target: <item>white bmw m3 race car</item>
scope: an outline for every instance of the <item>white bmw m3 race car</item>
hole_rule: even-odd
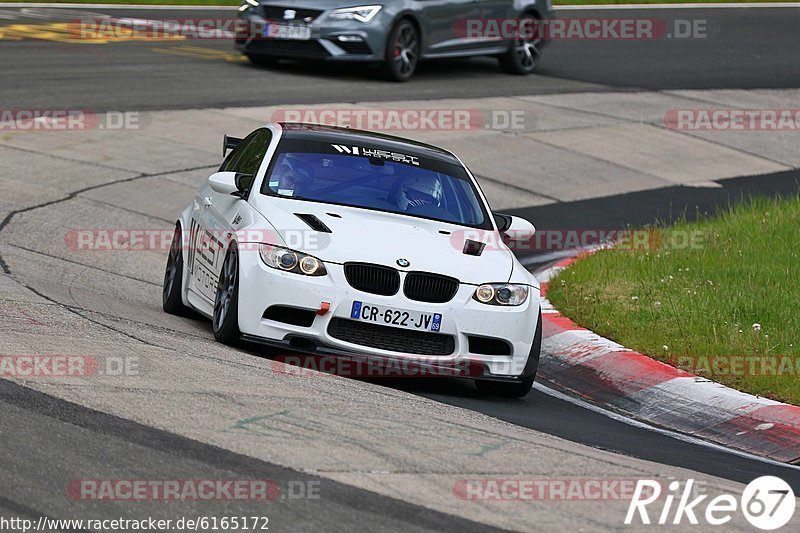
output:
[[[490,394],[519,398],[530,392],[538,365],[542,331],[538,283],[515,257],[505,242],[531,239],[535,228],[525,219],[493,213],[473,175],[455,155],[440,148],[387,135],[318,125],[271,123],[240,139],[224,137],[223,154],[232,148],[217,173],[212,174],[177,220],[164,280],[163,309],[177,315],[191,308],[211,319],[214,337],[229,345],[242,339],[283,349],[324,356],[358,356],[417,362],[441,368],[471,369],[460,376],[474,378],[479,389]]]

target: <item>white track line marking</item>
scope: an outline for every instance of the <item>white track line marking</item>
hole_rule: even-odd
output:
[[[800,471],[800,467],[754,455],[744,452],[728,448],[724,446],[684,434],[652,426],[643,422],[622,415],[552,389],[538,382],[534,382],[534,388],[545,394],[599,414],[634,427],[658,433],[686,443],[702,446],[741,457],[750,460]]]

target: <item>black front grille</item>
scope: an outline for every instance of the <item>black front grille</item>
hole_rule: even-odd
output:
[[[459,286],[459,282],[457,279],[440,275],[421,272],[411,272],[406,276],[404,286],[404,294],[410,299],[418,301],[433,303],[443,303],[452,299],[458,290]]]
[[[262,15],[266,20],[281,21],[288,23],[295,23],[300,21],[308,23],[315,19],[323,12],[322,10],[288,7],[266,5],[262,7]],[[287,9],[295,12],[293,19],[286,19],[285,16]]]
[[[398,292],[400,284],[400,279],[398,271],[392,268],[364,263],[345,263],[344,268],[345,276],[350,286],[360,291],[387,296],[393,295]]]
[[[451,355],[455,349],[454,339],[451,335],[427,332],[414,331],[335,317],[330,322],[328,329],[329,335],[340,340],[363,346],[384,350],[419,355]]]
[[[259,54],[290,58],[294,57],[299,58],[324,59],[330,55],[324,47],[317,40],[310,40],[306,41],[300,40],[272,39],[256,39],[250,43],[248,50],[249,53]]]

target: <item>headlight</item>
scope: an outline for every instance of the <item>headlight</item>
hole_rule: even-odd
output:
[[[373,19],[382,8],[380,5],[367,5],[347,8],[335,9],[328,14],[328,19],[341,20],[356,20],[365,23]]]
[[[483,303],[488,303],[494,299],[495,293],[494,288],[490,285],[480,285],[476,291],[474,297],[479,301]]]
[[[327,274],[324,264],[315,257],[285,248],[264,244],[259,245],[259,253],[261,258],[265,264],[273,268],[284,271],[311,276],[323,276]]]
[[[473,298],[479,302],[492,305],[517,306],[523,304],[527,299],[529,291],[529,287],[525,285],[498,283],[480,285],[475,292]]]

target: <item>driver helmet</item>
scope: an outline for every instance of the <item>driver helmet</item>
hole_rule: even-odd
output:
[[[305,168],[298,168],[294,169],[286,163],[282,163],[276,170],[275,174],[277,189],[277,193],[289,195],[301,194],[310,179]]]
[[[425,205],[429,205],[435,207],[439,207],[443,196],[442,191],[443,190],[441,181],[437,176],[427,175],[408,178],[402,181],[396,193],[395,202],[401,210],[406,210],[410,207],[415,207]]]

